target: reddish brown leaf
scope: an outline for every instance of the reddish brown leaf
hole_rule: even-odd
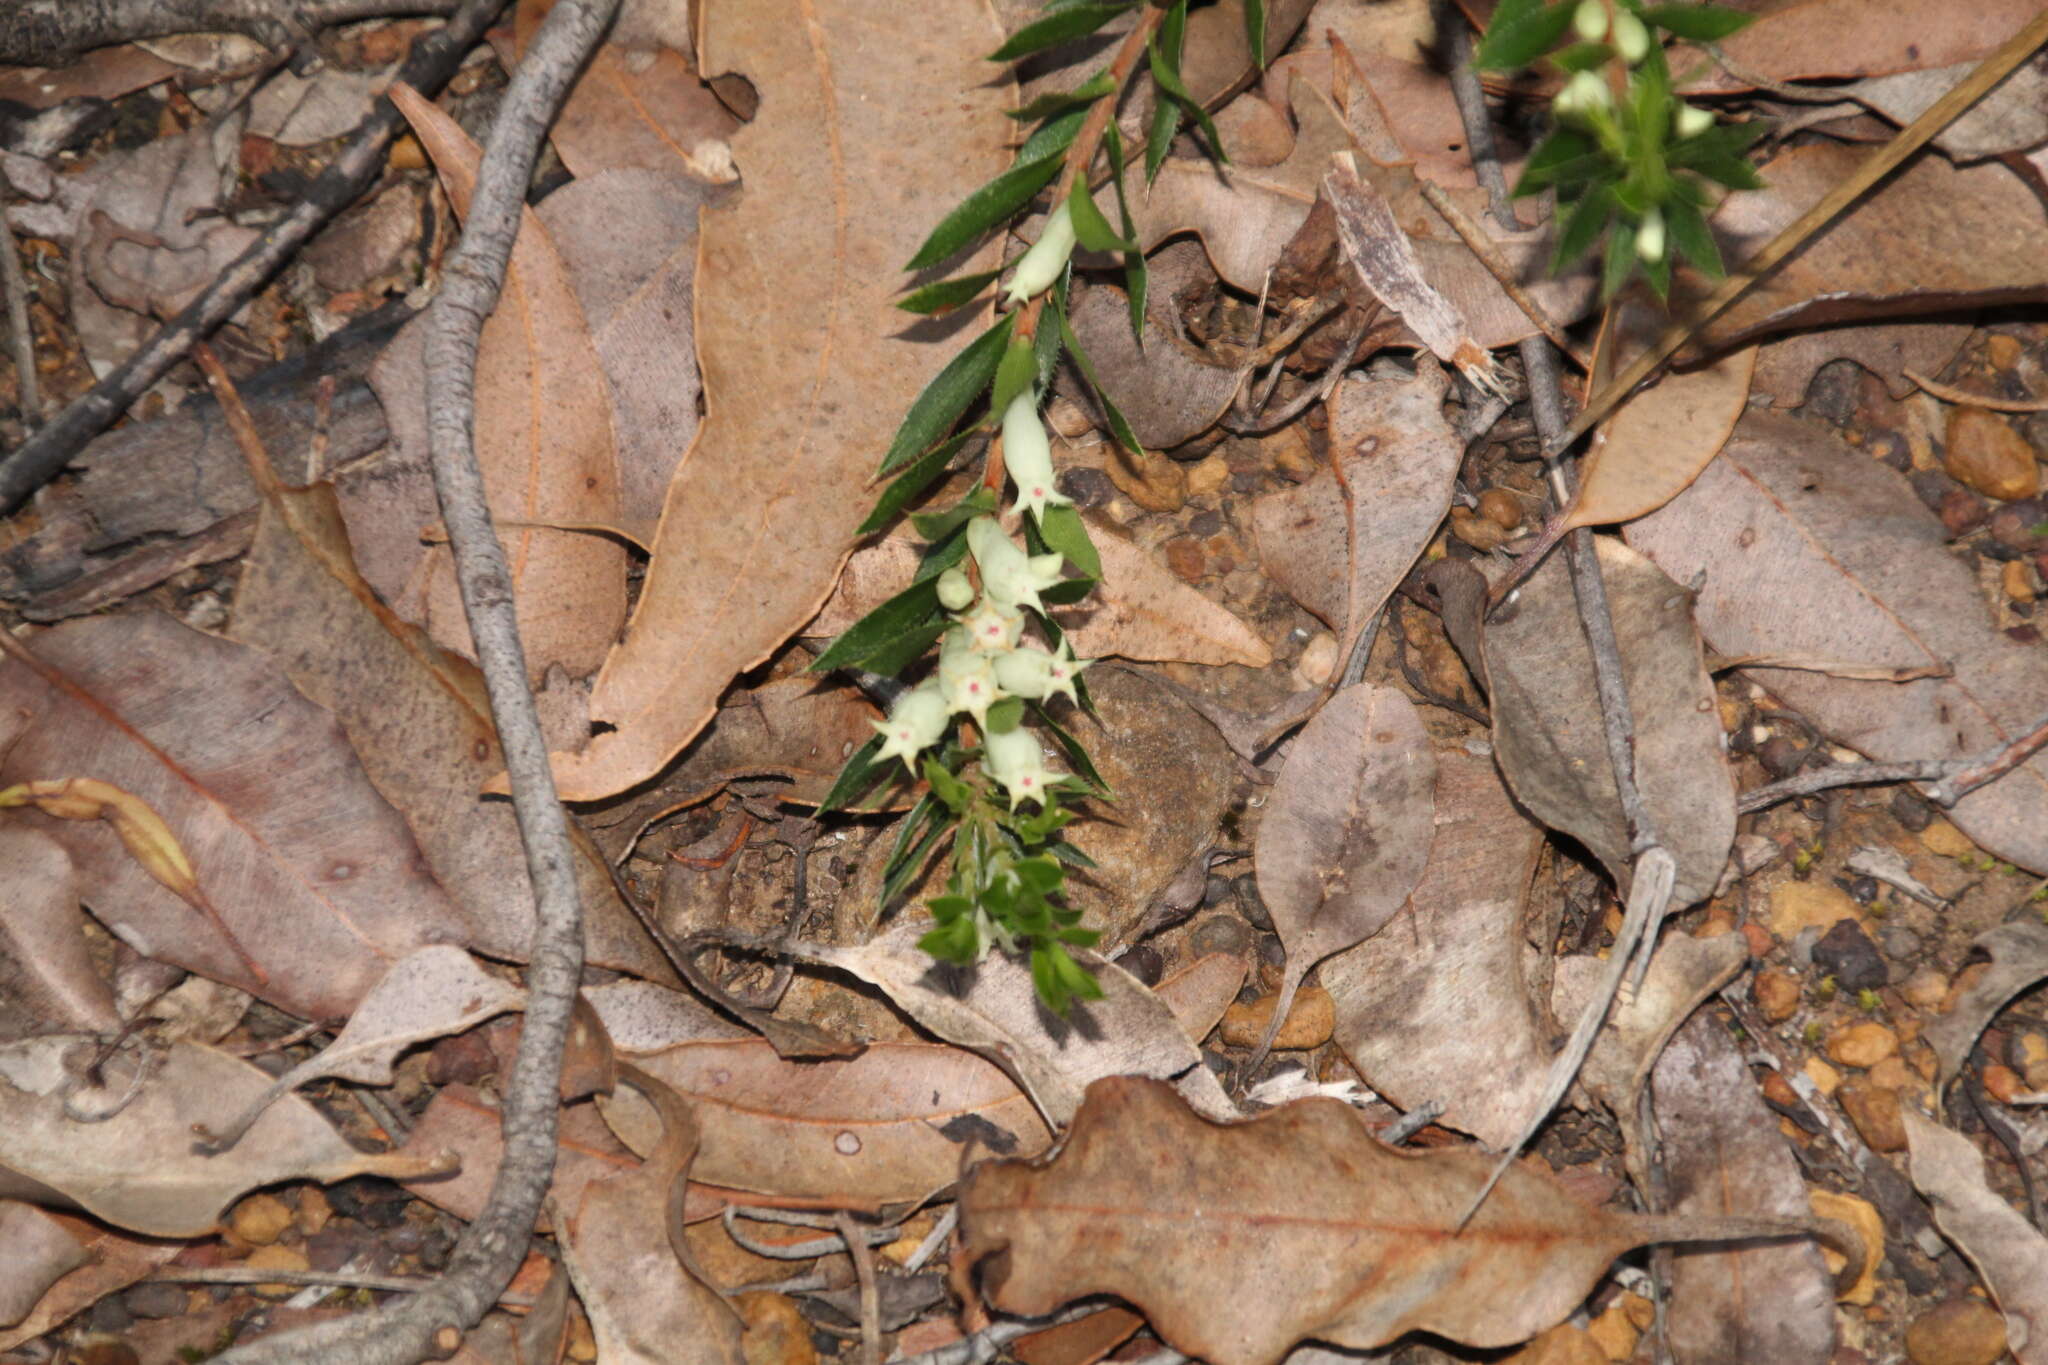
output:
[[[1189,1109],[1161,1082],[1120,1076],[1094,1083],[1059,1156],[1044,1162],[1000,1161],[975,1167],[961,1189],[961,1275],[981,1266],[984,1293],[1002,1311],[1036,1315],[1083,1296],[1112,1293],[1139,1307],[1170,1345],[1218,1365],[1269,1365],[1304,1337],[1367,1350],[1419,1329],[1474,1346],[1509,1346],[1565,1318],[1621,1251],[1658,1240],[1795,1234],[1799,1225],[1760,1219],[1692,1219],[1619,1215],[1580,1204],[1552,1179],[1517,1163],[1461,1234],[1458,1217],[1486,1179],[1491,1160],[1478,1150],[1403,1151],[1380,1144],[1353,1108],[1330,1098],[1299,1101],[1243,1124],[1214,1124]]]
[[[619,516],[618,471],[604,372],[559,252],[536,214],[525,211],[498,305],[484,326],[478,350],[476,449],[493,515],[501,522],[529,669],[536,684],[552,664],[579,678],[595,670],[615,639],[626,609],[625,548],[609,537],[549,527],[613,525]],[[468,632],[446,544],[422,544],[422,531],[439,523],[439,513],[426,470],[424,319],[415,319],[379,361],[371,376],[392,423],[394,454],[344,485],[345,506],[362,573],[398,612],[423,624],[438,643],[469,653]],[[401,84],[391,91],[432,156],[458,213],[467,208],[481,151],[449,116]]]
[[[1744,69],[1783,82],[1809,78],[1867,76],[1978,61],[2018,32],[2040,9],[2039,0],[1986,0],[1960,8],[1944,0],[1891,0],[1880,23],[1874,23],[1862,0],[1805,0],[1801,3],[1762,7],[1768,12],[1721,44],[1731,60]],[[1701,88],[1738,90],[1749,87],[1714,66]],[[1684,51],[1672,53],[1673,70],[1685,71],[1695,58]]]
[[[1015,92],[980,60],[1000,38],[986,10],[932,6],[909,31],[873,6],[849,2],[804,7],[788,4],[706,10],[698,62],[706,73],[741,71],[763,92],[760,114],[732,139],[745,184],[733,207],[704,213],[694,318],[709,413],[669,490],[645,586],[624,642],[608,657],[591,699],[592,720],[611,726],[579,753],[556,755],[557,781],[569,799],[595,799],[634,785],[659,769],[705,725],[732,676],[762,660],[825,601],[872,495],[867,486],[902,414],[967,333],[940,347],[905,338],[893,301],[902,263],[954,197],[1003,169],[1002,112]],[[759,394],[765,376],[776,376],[773,402]],[[992,263],[993,244],[961,268]]]
[[[189,858],[212,920],[150,877],[102,822],[61,821],[26,812],[12,817],[39,825],[69,851],[95,914],[140,951],[252,992],[294,1014],[321,1020],[341,1020],[395,959],[431,941],[473,942],[474,928],[434,883],[404,822],[367,781],[334,718],[299,695],[268,657],[153,613],[81,619],[42,633],[0,666],[0,701],[21,731],[0,766],[0,785],[58,775],[91,776],[125,789],[160,815]]]

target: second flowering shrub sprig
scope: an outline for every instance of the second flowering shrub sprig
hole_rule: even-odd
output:
[[[1188,0],[1050,1],[1045,16],[1015,33],[991,58],[1011,62],[1131,16],[1132,24],[1109,64],[1069,91],[1043,96],[1012,114],[1030,127],[1010,168],[965,198],[931,233],[905,268],[925,271],[1007,224],[1049,185],[1054,186],[1035,242],[1002,269],[958,276],[910,290],[899,306],[916,313],[942,313],[973,303],[1007,273],[999,295],[1006,312],[941,370],[912,405],[878,468],[887,482],[861,532],[878,532],[904,513],[927,544],[911,583],[847,630],[816,659],[813,669],[856,668],[909,682],[870,741],[853,754],[820,811],[855,804],[893,772],[922,780],[924,789],[902,822],[883,873],[882,908],[893,905],[947,846],[946,891],[928,902],[934,925],[920,944],[938,959],[969,964],[994,951],[1028,956],[1038,996],[1057,1013],[1102,990],[1069,951],[1098,940],[1066,898],[1066,867],[1093,865],[1062,833],[1077,815],[1074,801],[1109,796],[1085,749],[1054,708],[1090,709],[1085,669],[1048,609],[1084,598],[1101,574],[1101,560],[1071,500],[1060,492],[1040,405],[1063,354],[1095,392],[1114,439],[1136,453],[1136,436],[1096,379],[1067,319],[1066,292],[1075,248],[1120,255],[1135,328],[1143,317],[1146,273],[1124,194],[1125,149],[1113,115],[1125,85],[1143,72],[1156,88],[1143,154],[1148,174],[1155,174],[1183,121],[1192,117],[1219,158],[1216,130],[1179,75]],[[974,488],[947,508],[910,511],[944,478],[979,469]],[[1099,157],[1113,182],[1121,231],[1103,213],[1090,188]],[[1244,7],[1252,53],[1264,65],[1264,5],[1252,0]],[[1048,744],[1066,765],[1051,765]],[[1014,492],[1005,518],[1002,493]]]

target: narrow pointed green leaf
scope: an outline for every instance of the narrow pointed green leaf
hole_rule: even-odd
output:
[[[1090,537],[1084,521],[1073,506],[1056,504],[1048,507],[1044,517],[1038,520],[1038,530],[1048,548],[1057,552],[1089,578],[1098,580],[1103,576],[1100,556]]]
[[[1266,18],[1264,0],[1246,0],[1245,7],[1246,34],[1254,68],[1262,71],[1266,65]]]
[[[1130,3],[1085,3],[1066,6],[1027,25],[1010,36],[987,60],[1002,62],[1011,61],[1091,33],[1116,16],[1133,7]]]
[[[886,476],[914,459],[948,434],[957,420],[988,387],[1000,360],[1013,323],[1013,315],[1007,316],[957,354],[926,387],[911,406],[877,472]]]
[[[994,379],[990,403],[990,415],[993,420],[1000,421],[1014,399],[1033,385],[1036,377],[1035,345],[1033,340],[1012,335],[1006,345]]]
[[[1049,119],[1033,132],[1018,151],[1015,165],[1021,166],[1059,156],[1071,145],[1088,112],[1085,106]]]
[[[916,583],[884,602],[843,632],[812,662],[809,672],[826,672],[839,667],[866,666],[876,673],[892,674],[898,670],[877,666],[873,660],[907,635],[920,632],[935,622],[944,627],[934,579]]]
[[[879,497],[873,509],[858,529],[857,535],[866,535],[882,529],[944,473],[953,458],[974,432],[960,433],[935,447],[915,461],[892,481]]]
[[[1636,263],[1633,230],[1624,223],[1609,234],[1604,263],[1601,296],[1603,303],[1611,299],[1627,281]]]
[[[1129,451],[1142,456],[1142,449],[1127,420],[1100,384],[1092,363],[1081,348],[1063,308],[1056,310],[1062,338],[1068,351],[1073,357],[1080,372],[1094,394],[1109,423],[1113,437]]]
[[[1077,179],[1069,200],[1069,216],[1080,245],[1090,250],[1127,252],[1137,250],[1136,243],[1118,235],[1095,203],[1084,180]]]
[[[817,809],[817,815],[822,816],[832,810],[841,808],[860,794],[880,776],[881,765],[874,762],[883,744],[882,735],[876,734],[853,753]]]
[[[1570,23],[1576,0],[1564,0],[1545,6],[1534,0],[1502,0],[1472,58],[1474,68],[1481,71],[1513,69],[1527,65],[1556,45]]]
[[[1095,794],[1104,797],[1111,796],[1110,789],[1101,777],[1083,745],[1053,718],[1042,703],[1033,703],[1032,708],[1048,732],[1052,734],[1072,765],[1074,773],[1090,785]]]
[[[1219,134],[1210,116],[1181,79],[1176,63],[1169,67],[1155,43],[1149,50],[1152,73],[1156,84],[1194,118],[1208,140],[1212,154],[1219,163],[1227,164],[1229,159]]]
[[[921,270],[948,258],[995,226],[1007,220],[1056,174],[1060,165],[1057,154],[1064,146],[1031,160],[1022,160],[972,193],[942,220],[903,268]]]
[[[1558,233],[1550,267],[1553,274],[1582,255],[1596,243],[1614,211],[1615,203],[1612,192],[1606,186],[1595,186],[1574,204]]]
[[[1145,167],[1148,184],[1155,178],[1166,157],[1182,116],[1181,105],[1161,90],[1156,97],[1146,141]],[[1183,48],[1186,14],[1185,0],[1178,0],[1167,9],[1151,42],[1151,51],[1160,55],[1154,61],[1163,61],[1177,72]]]
[[[919,535],[928,541],[936,543],[955,532],[974,516],[991,514],[997,509],[997,497],[993,490],[977,487],[952,507],[941,512],[911,515],[912,525]]]
[[[1058,328],[1041,325],[1034,336],[1034,359],[1036,383],[1041,394],[1049,384],[1063,350],[1062,338]],[[1065,311],[1071,280],[1071,268],[1061,276],[1050,292],[1049,306],[1057,313]]]
[[[1753,14],[1712,4],[1664,4],[1642,11],[1641,17],[1647,22],[1689,41],[1701,43],[1717,42],[1748,26],[1757,17]]]
[[[1024,106],[1009,112],[1008,116],[1021,122],[1033,121],[1091,104],[1096,100],[1114,92],[1115,84],[1112,73],[1106,69],[1097,73],[1084,83],[1066,91],[1043,94]]]
[[[895,304],[900,310],[923,315],[941,315],[971,301],[1002,273],[1002,269],[973,273],[938,282],[913,290]]]
[[[1134,337],[1142,351],[1144,308],[1149,282],[1147,266],[1142,251],[1134,250],[1125,253],[1125,283]],[[1105,142],[1118,201],[1123,237],[1136,241],[1135,227],[1128,205],[1125,187],[1125,163],[1122,139],[1113,122],[1106,131]]]
[[[1725,267],[1716,242],[1701,211],[1687,198],[1675,196],[1663,206],[1670,245],[1709,278],[1719,279],[1725,275]]]

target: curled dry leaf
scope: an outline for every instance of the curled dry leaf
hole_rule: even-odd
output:
[[[523,1008],[526,992],[508,981],[484,971],[474,958],[454,946],[436,945],[419,949],[394,964],[357,1006],[348,1024],[325,1049],[281,1075],[228,1121],[210,1125],[201,1142],[210,1153],[222,1153],[235,1146],[276,1099],[319,1077],[337,1077],[373,1087],[393,1084],[392,1066],[400,1052],[418,1043],[462,1031],[506,1011]]]
[[[972,968],[956,968],[937,963],[916,944],[929,925],[921,919],[906,923],[861,947],[792,946],[800,959],[838,968],[874,985],[921,1025],[950,1042],[983,1054],[1010,1074],[1039,1107],[1049,1123],[1060,1126],[1072,1118],[1089,1083],[1103,1076],[1134,1075],[1168,1079],[1201,1065],[1200,1051],[1183,1033],[1172,1011],[1149,989],[1114,964],[1085,949],[1072,955],[1103,989],[1103,998],[1074,1003],[1066,1020],[1049,1013],[1038,999],[1028,964],[994,951]]]
[[[48,1035],[0,1047],[0,1168],[43,1187],[45,1197],[72,1204],[115,1226],[152,1236],[191,1238],[213,1233],[223,1208],[248,1190],[297,1178],[329,1183],[365,1173],[407,1180],[454,1169],[442,1154],[364,1153],[349,1143],[307,1102],[286,1095],[262,1114],[231,1158],[204,1157],[191,1150],[193,1126],[266,1090],[271,1078],[252,1064],[202,1045],[180,1041],[157,1055],[144,1044],[118,1050],[101,1065],[101,1085],[93,1085],[85,1070],[102,1048],[90,1035]]]
[[[2021,920],[1996,926],[1974,938],[1972,948],[1988,954],[1991,965],[1960,992],[1951,1010],[1929,1020],[1922,1035],[1933,1049],[1939,1065],[1938,1082],[1944,1088],[1957,1077],[1981,1033],[2007,1002],[2048,975],[2048,925]]]
[[[1450,749],[1436,755],[1434,822],[1426,868],[1403,908],[1378,934],[1324,962],[1318,978],[1335,1003],[1335,1038],[1372,1089],[1408,1110],[1435,1099],[1445,1105],[1438,1121],[1500,1149],[1513,1140],[1543,1090],[1549,1061],[1549,1025],[1534,1002],[1524,974],[1523,907],[1546,833],[1517,809],[1490,759]],[[1487,1075],[1485,1085],[1460,1085],[1454,1078]]]
[[[78,1236],[58,1219],[31,1204],[0,1198],[0,1246],[7,1247],[4,1273],[0,1273],[0,1328],[11,1327],[26,1318],[56,1281],[85,1263],[88,1255]]]
[[[441,647],[386,606],[358,571],[334,491],[323,484],[301,489],[279,484],[259,443],[252,447],[251,468],[264,500],[254,540],[243,565],[228,635],[275,658],[300,694],[333,714],[373,785],[401,814],[429,868],[472,931],[458,941],[491,957],[523,961],[532,939],[532,889],[525,876],[505,876],[505,868],[522,866],[524,851],[510,803],[479,794],[503,764],[481,675],[472,662]],[[576,870],[584,917],[586,956],[592,964],[662,981],[674,980],[666,959],[618,896],[599,851],[579,839]]]
[[[1139,661],[1176,661],[1214,665],[1236,663],[1255,668],[1271,663],[1272,652],[1250,625],[1169,571],[1153,556],[1109,528],[1091,521],[1090,532],[1102,560],[1103,580],[1083,603],[1055,609],[1054,615],[1079,656],[1090,658],[1114,656]],[[890,536],[857,551],[849,560],[836,592],[806,629],[816,635],[835,635],[901,590],[915,574],[921,543],[908,535]]]
[[[21,814],[64,845],[79,870],[84,898],[99,918],[141,952],[251,992],[288,1012],[316,1020],[342,1020],[394,960],[431,941],[474,942],[475,928],[435,883],[402,819],[367,781],[334,718],[299,695],[268,656],[148,612],[73,621],[11,646],[0,672],[0,705],[21,731],[0,763],[0,784],[44,777],[56,770],[90,775],[120,788],[157,813],[188,857],[201,895],[224,929],[158,884],[101,825]]]
[[[601,1358],[631,1365],[657,1365],[681,1359],[713,1365],[742,1365],[740,1315],[686,1263],[683,1232],[686,1180],[699,1147],[699,1133],[688,1105],[673,1090],[645,1072],[625,1066],[620,1077],[656,1109],[662,1125],[660,1141],[638,1168],[589,1181],[575,1197],[563,1201],[557,1235],[562,1241],[563,1260],[587,1314]]]
[[[1811,1208],[1802,1169],[1723,1023],[1703,1014],[1679,1031],[1656,1064],[1653,1086],[1672,1212],[1683,1215],[1750,1215],[1797,1218]],[[1717,1365],[1731,1361],[1768,1361],[1784,1365],[1826,1365],[1835,1357],[1835,1290],[1818,1246],[1808,1241],[1735,1248],[1678,1248],[1672,1274],[1670,1329],[1672,1354],[1679,1365]]]
[[[1703,330],[1691,345],[1692,353],[1715,353],[1753,338],[1797,327],[1945,312],[2036,300],[2048,295],[2048,264],[2036,249],[2040,212],[2037,196],[2017,174],[1997,162],[1960,170],[1937,155],[1922,154],[1852,206]],[[1712,226],[1731,266],[1742,261],[1855,171],[1868,154],[1863,148],[1826,143],[1795,148],[1759,168],[1767,188],[1731,194],[1714,212]]]
[[[1948,665],[1954,675],[1900,683],[1858,681],[1810,672],[1759,668],[1750,675],[1838,743],[1881,761],[1958,758],[1978,754],[2026,732],[2048,709],[2048,659],[2040,645],[2016,642],[1997,629],[1969,572],[1949,551],[1946,532],[1901,475],[1808,422],[1772,413],[1752,412],[1691,489],[1627,529],[1628,540],[1677,580],[1706,576],[1696,607],[1702,632],[1723,655],[1801,655],[1899,668]],[[2048,825],[2039,818],[2048,787],[2048,757],[2040,756],[1959,801],[1949,815],[1981,848],[2039,872],[2048,871]]]
[[[2048,1363],[2048,1239],[1988,1185],[1983,1155],[1971,1140],[1924,1117],[1911,1105],[1901,1106],[1908,1141],[1909,1171],[1914,1187],[1932,1204],[1936,1226],[1960,1249],[1978,1271],[2006,1319],[2008,1345],[2021,1365]]]
[[[0,819],[0,884],[7,888],[0,924],[0,1037],[15,1038],[48,1031],[111,1032],[121,1024],[111,988],[93,964],[87,950],[80,900],[80,877],[65,847],[44,833]]]
[[[626,612],[625,548],[607,537],[551,527],[615,524],[619,514],[618,468],[604,373],[560,252],[536,213],[525,211],[498,305],[482,329],[477,358],[476,451],[492,513],[505,528],[506,549],[530,674],[535,683],[556,663],[578,678],[597,668],[616,636]],[[439,513],[427,468],[424,355],[425,318],[410,322],[370,375],[392,426],[392,454],[343,483],[343,500],[363,575],[394,608],[425,626],[438,644],[469,654],[469,633],[446,544],[423,544],[422,532],[439,524]],[[449,116],[402,84],[390,92],[428,150],[458,213],[467,210],[481,151]]]
[[[1621,1215],[1584,1206],[1551,1178],[1517,1163],[1461,1234],[1458,1217],[1488,1176],[1489,1158],[1475,1150],[1404,1151],[1378,1143],[1357,1111],[1333,1098],[1301,1100],[1241,1124],[1216,1124],[1191,1111],[1162,1082],[1117,1076],[1094,1083],[1059,1155],[1044,1162],[998,1161],[974,1167],[962,1183],[960,1274],[980,1266],[987,1300],[1006,1313],[1039,1314],[1090,1294],[1114,1294],[1136,1305],[1171,1346],[1219,1365],[1269,1365],[1306,1337],[1363,1351],[1419,1329],[1474,1346],[1510,1346],[1565,1318],[1620,1252],[1655,1241],[1800,1235],[1801,1223],[1753,1218],[1699,1219]]]
[[[50,1286],[25,1316],[7,1328],[0,1328],[0,1350],[10,1350],[49,1331],[109,1295],[120,1292],[184,1250],[185,1243],[165,1239],[132,1237],[82,1215],[61,1212],[47,1215],[71,1232],[84,1254],[84,1262]]]
[[[1483,603],[1477,572],[1447,562],[1430,571],[1444,598],[1445,626],[1474,673],[1483,673],[1491,707],[1495,754],[1517,798],[1535,817],[1583,842],[1624,889],[1631,878],[1631,841],[1609,761],[1592,660],[1563,556],[1552,556],[1489,623],[1482,625]],[[1725,757],[1715,694],[1692,619],[1690,595],[1648,560],[1610,538],[1595,539],[1633,713],[1635,775],[1644,803],[1677,864],[1673,906],[1689,905],[1709,897],[1727,861],[1734,834],[1735,796]]]
[[[1255,852],[1258,891],[1287,950],[1286,972],[1272,1019],[1256,1055],[1262,1059],[1307,972],[1322,959],[1374,936],[1398,912],[1424,873],[1433,831],[1435,759],[1418,713],[1405,695],[1393,689],[1360,684],[1339,690],[1306,725],[1289,750],[1258,831]]]
[[[1779,81],[1870,76],[1978,61],[2012,37],[2039,11],[2033,0],[1989,0],[1958,10],[1944,0],[1893,0],[1882,23],[1871,23],[1859,0],[1811,0],[1758,13],[1756,21],[1720,44],[1733,62],[1744,69]],[[1750,88],[1714,65],[1707,67],[1709,74],[1695,89],[1738,90]],[[1672,70],[1683,71],[1706,56],[1679,49],[1671,54]]]
[[[694,70],[687,51],[659,43],[625,46],[616,40],[599,46],[568,95],[547,134],[565,165],[580,182],[616,168],[683,173],[706,183],[723,184],[737,179],[728,140],[741,123]],[[530,2],[517,5],[512,29],[518,53],[523,54],[550,5]]]
[[[556,755],[557,781],[567,799],[592,800],[638,784],[663,766],[705,725],[733,675],[761,661],[824,603],[870,497],[867,485],[901,415],[967,332],[941,347],[905,338],[891,298],[919,236],[961,192],[1002,170],[1003,111],[1015,97],[1010,82],[989,80],[981,57],[1000,39],[989,13],[971,6],[928,7],[909,37],[872,5],[834,3],[705,10],[698,52],[703,73],[743,72],[763,94],[759,116],[733,136],[734,157],[746,183],[732,206],[703,214],[694,315],[708,414],[669,489],[645,586],[624,640],[608,657],[591,696],[592,720],[610,726],[579,753]],[[993,265],[993,244],[961,265],[964,270]]]
[[[1667,1043],[1694,1011],[1739,972],[1747,959],[1744,943],[1736,934],[1701,940],[1682,934],[1670,934],[1661,942],[1632,998],[1615,1000],[1580,1072],[1579,1085],[1608,1109],[1629,1143],[1627,1157],[1631,1172],[1639,1181],[1647,1178],[1648,1145],[1640,1127],[1639,1097]],[[1553,984],[1552,1011],[1558,1018],[1578,1019],[1601,991],[1607,965],[1598,958],[1578,954],[1558,962]]]
[[[1100,381],[1129,422],[1139,442],[1149,450],[1176,447],[1208,430],[1223,416],[1240,387],[1239,373],[1198,355],[1181,322],[1180,298],[1185,291],[1214,279],[1199,244],[1184,241],[1165,244],[1151,255],[1143,339],[1133,336],[1128,300],[1121,290],[1106,284],[1088,288],[1073,305],[1071,324]],[[1128,459],[1124,451],[1112,445],[1104,457],[1111,460]]]
[[[1667,371],[1647,389],[1639,390],[1596,430],[1570,504],[1545,530],[1546,544],[1574,528],[1622,523],[1656,510],[1691,483],[1727,440],[1745,410],[1758,349],[1749,346],[1695,371]],[[1594,389],[1654,342],[1665,324],[1662,316],[1631,300],[1622,301],[1610,314],[1595,354]]]
[[[1447,380],[1441,369],[1425,364],[1413,378],[1342,383],[1330,405],[1331,445],[1337,471],[1321,470],[1303,484],[1259,497],[1251,517],[1262,566],[1294,599],[1350,640],[1381,608],[1427,546],[1447,512],[1463,451],[1441,410]]]

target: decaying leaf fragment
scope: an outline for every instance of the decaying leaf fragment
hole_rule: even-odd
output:
[[[1398,912],[1422,876],[1430,851],[1436,767],[1428,737],[1411,701],[1397,690],[1358,684],[1337,692],[1305,727],[1287,756],[1258,832],[1255,854],[1259,892],[1287,949],[1286,974],[1266,1034],[1254,1056],[1261,1061],[1304,977],[1318,961],[1373,936]]]
[[[350,1020],[328,1047],[280,1076],[231,1120],[211,1125],[202,1141],[210,1154],[231,1149],[278,1097],[324,1075],[374,1086],[392,1084],[392,1066],[400,1052],[417,1043],[462,1031],[506,1011],[523,1007],[525,992],[503,978],[486,973],[472,956],[449,944],[422,948],[396,963],[358,1005]]]
[[[2048,925],[2022,920],[1996,926],[1974,938],[1971,947],[1986,953],[1991,958],[1989,968],[1962,990],[1951,1009],[1929,1020],[1923,1032],[1939,1063],[1938,1081],[1943,1088],[1956,1078],[1981,1034],[2007,1002],[2048,975]]]
[[[1978,1270],[2006,1319],[2008,1346],[2021,1365],[2039,1365],[2048,1359],[2048,1239],[1988,1185],[1983,1155],[1968,1138],[1923,1117],[1912,1105],[1901,1107],[1908,1139],[1910,1177],[1915,1187],[1933,1206],[1935,1223]]]
[[[1015,103],[1012,84],[990,78],[982,57],[1001,39],[990,13],[974,6],[927,6],[907,31],[894,11],[853,0],[706,8],[700,20],[699,69],[707,75],[739,70],[762,91],[760,114],[731,138],[744,186],[732,206],[703,212],[694,317],[708,413],[668,492],[645,585],[624,640],[607,658],[590,700],[593,720],[610,726],[579,753],[556,755],[557,781],[567,799],[595,799],[637,784],[659,769],[704,726],[733,675],[763,660],[826,599],[871,497],[867,485],[901,415],[946,359],[948,348],[905,338],[892,298],[919,237],[960,191],[1003,170],[1004,109]],[[961,268],[993,265],[993,244]]]
[[[271,1077],[250,1063],[196,1043],[178,1042],[157,1055],[145,1043],[119,1050],[104,1062],[99,1086],[86,1073],[101,1044],[89,1035],[50,1035],[0,1046],[0,1167],[118,1227],[158,1237],[198,1237],[212,1233],[225,1206],[250,1189],[297,1178],[329,1183],[365,1173],[406,1180],[453,1169],[443,1154],[367,1153],[357,1150],[307,1103],[289,1094],[264,1111],[232,1157],[205,1157],[191,1151],[193,1126],[267,1089]]]
[[[1695,484],[1663,509],[1628,526],[1628,541],[1681,583],[1705,574],[1696,609],[1701,631],[1721,654],[1814,657],[1901,668],[1949,666],[1954,675],[1901,683],[1869,682],[1785,669],[1756,668],[1751,676],[1839,743],[1878,761],[1972,757],[2025,733],[2048,709],[2048,654],[2039,643],[2019,643],[1997,629],[1970,573],[1949,551],[1947,533],[1901,475],[1809,421],[1753,410]],[[2048,822],[2040,817],[2048,792],[2048,757],[2039,756],[1959,801],[1949,815],[1981,848],[2038,872],[2048,871]]]
[[[42,832],[0,823],[0,907],[0,1036],[11,1038],[52,1030],[94,1032],[119,1028],[120,1019],[113,993],[87,953],[77,871],[64,847]]]
[[[1490,1159],[1474,1149],[1410,1152],[1380,1144],[1354,1109],[1334,1099],[1301,1100],[1244,1123],[1216,1124],[1190,1110],[1160,1081],[1117,1076],[1093,1084],[1059,1155],[1043,1162],[997,1161],[974,1167],[962,1184],[960,1274],[979,1268],[988,1302],[1008,1313],[1039,1314],[1089,1294],[1115,1294],[1140,1308],[1169,1345],[1217,1365],[1269,1365],[1306,1337],[1366,1350],[1418,1329],[1484,1348],[1511,1345],[1563,1319],[1585,1296],[1616,1254],[1655,1241],[1802,1236],[1805,1224],[1769,1219],[1629,1216],[1586,1207],[1553,1180],[1517,1163],[1462,1233],[1455,1232],[1461,1213],[1487,1178]]]
[[[1628,887],[1633,854],[1607,748],[1592,659],[1563,556],[1553,556],[1481,630],[1483,611],[1476,571],[1448,561],[1431,569],[1430,581],[1443,593],[1445,626],[1469,665],[1484,677],[1491,706],[1496,757],[1518,799],[1540,820],[1581,840],[1623,888]],[[1595,538],[1633,713],[1636,781],[1659,835],[1678,862],[1673,905],[1690,905],[1710,895],[1724,867],[1734,835],[1735,793],[1723,752],[1718,709],[1686,591],[1649,561],[1611,538]]]

